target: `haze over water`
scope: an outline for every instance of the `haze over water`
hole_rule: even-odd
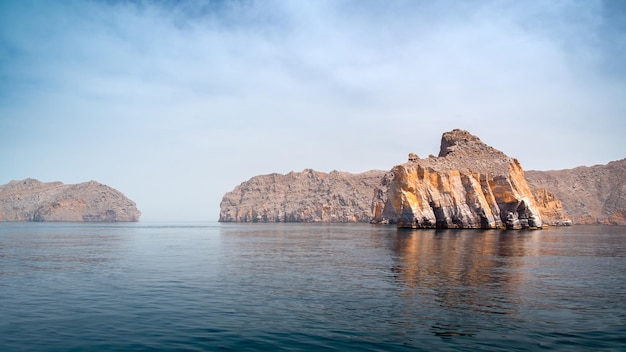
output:
[[[80,224],[0,223],[0,349],[4,351],[27,351],[272,350],[471,351],[586,350],[622,350],[626,344],[626,227],[574,226],[535,231],[463,230],[399,230],[394,227],[359,224],[230,224],[208,223],[184,224]]]

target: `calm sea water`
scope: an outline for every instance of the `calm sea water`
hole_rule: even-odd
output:
[[[537,231],[423,230],[398,230],[392,226],[307,224],[70,224],[0,223],[0,351],[245,351],[270,350],[441,351],[626,350],[626,227],[574,226]]]

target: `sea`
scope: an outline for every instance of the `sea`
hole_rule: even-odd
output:
[[[0,223],[0,351],[472,351],[626,351],[626,228],[605,226],[554,227],[531,231],[481,230],[400,230],[391,225],[350,224],[252,223],[139,223]]]

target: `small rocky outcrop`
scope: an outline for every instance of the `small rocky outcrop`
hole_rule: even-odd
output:
[[[529,186],[536,193],[544,189],[550,190],[562,203],[563,209],[571,218],[573,224],[593,224],[626,225],[626,159],[621,159],[604,165],[586,166],[563,170],[539,171],[527,171],[526,176]]]
[[[383,180],[388,186],[387,193],[379,193],[380,197],[374,200],[375,222],[397,223],[398,227],[421,228],[539,228],[543,226],[542,218],[534,197],[524,177],[524,171],[518,161],[485,144],[477,137],[466,131],[457,129],[443,134],[439,155],[421,159],[414,154],[410,154],[408,163],[395,166]]]
[[[371,206],[373,197],[380,189],[380,181],[385,172],[374,170],[359,174],[335,171],[327,173],[306,169],[301,172],[291,172],[285,175],[276,173],[267,175],[256,176],[238,186],[224,196],[220,205],[220,222],[369,222],[373,219]]]
[[[134,222],[139,220],[141,214],[135,203],[120,192],[112,188],[94,181],[71,185],[67,185],[60,182],[45,183],[34,179],[26,179],[19,181],[12,181],[5,185],[0,185],[0,221],[4,221],[69,222]]]

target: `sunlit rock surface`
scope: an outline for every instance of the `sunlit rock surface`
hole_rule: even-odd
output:
[[[60,182],[45,183],[34,179],[26,179],[19,181],[12,181],[5,185],[0,185],[0,221],[23,221],[56,222],[66,221],[71,222],[134,222],[139,220],[141,214],[135,203],[120,192],[112,188],[94,181],[71,185],[67,185]]]

